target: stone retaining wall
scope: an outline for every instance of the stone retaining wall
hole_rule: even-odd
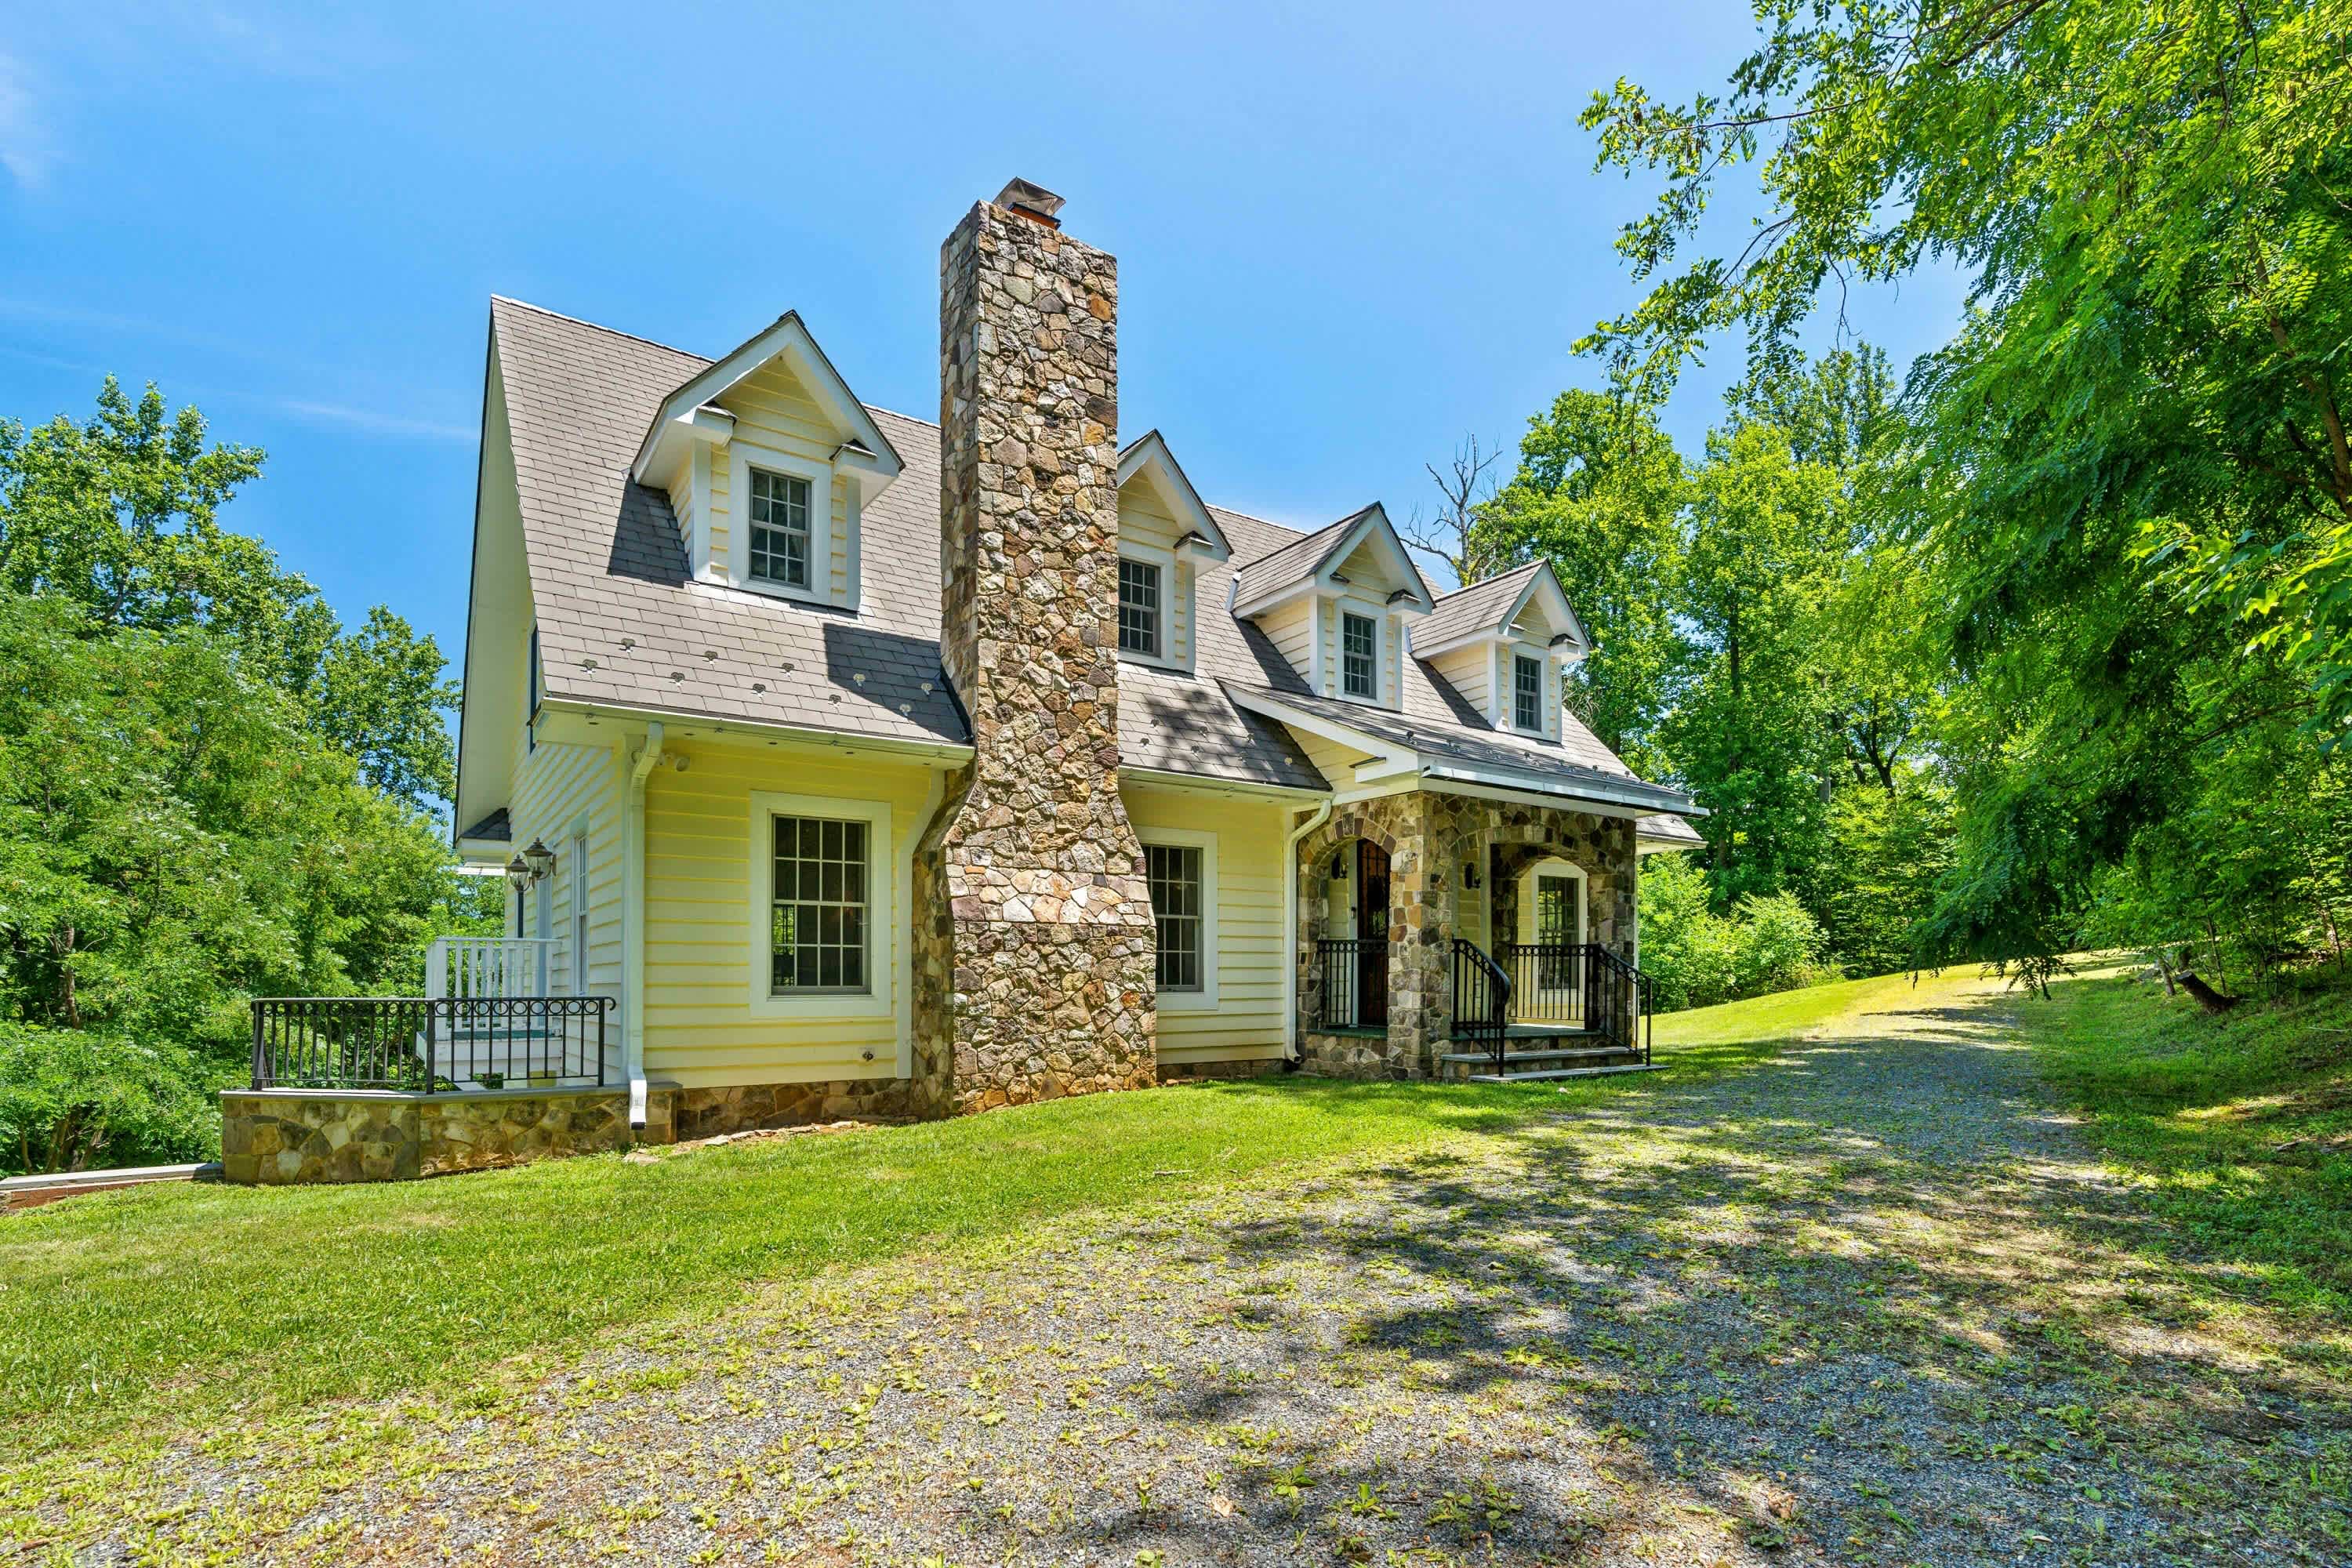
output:
[[[223,1179],[247,1184],[293,1184],[397,1180],[511,1165],[542,1158],[674,1141],[677,1089],[658,1089],[648,1095],[647,1126],[640,1135],[629,1126],[627,1089],[608,1088],[554,1091],[527,1090],[421,1095],[384,1092],[278,1089],[223,1092]]]

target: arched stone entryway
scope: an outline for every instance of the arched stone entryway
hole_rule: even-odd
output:
[[[1518,931],[1523,873],[1549,858],[1564,862],[1581,874],[1581,941],[1602,944],[1631,961],[1636,864],[1633,823],[1629,819],[1417,789],[1346,805],[1299,844],[1292,872],[1298,879],[1299,1037],[1307,1070],[1353,1077],[1418,1078],[1436,1075],[1440,1057],[1452,1047],[1452,957],[1465,898],[1484,900],[1487,920],[1474,922],[1491,944]],[[1387,953],[1388,1007],[1385,1027],[1328,1028],[1318,943],[1353,937],[1357,923],[1335,889],[1347,882],[1331,877],[1333,858],[1353,840],[1375,846],[1388,858]]]

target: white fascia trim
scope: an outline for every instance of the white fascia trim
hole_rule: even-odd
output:
[[[1528,800],[1556,804],[1562,798],[1612,808],[1601,815],[1645,816],[1664,812],[1680,814],[1688,805],[1666,792],[1643,788],[1620,788],[1603,782],[1551,783],[1550,779],[1510,770],[1447,763],[1431,763],[1423,769],[1423,776],[1432,788],[1472,795],[1493,790]]]
[[[1229,690],[1228,696],[1236,705],[1319,737],[1370,753],[1371,761],[1357,765],[1355,772],[1358,782],[1366,782],[1420,768],[1419,755],[1411,749],[1276,700]]]
[[[976,749],[969,743],[914,741],[714,715],[684,709],[666,709],[612,702],[551,699],[542,707],[593,719],[611,717],[625,721],[698,726],[692,736],[681,729],[683,738],[701,738],[702,730],[713,735],[755,734],[814,751],[844,750],[897,755],[933,761],[950,767],[971,762]]]
[[[460,838],[455,841],[455,853],[462,859],[474,861],[485,866],[503,867],[506,860],[513,852],[511,842],[473,838]]]
[[[897,1016],[899,972],[896,952],[897,910],[902,893],[892,809],[888,803],[754,791],[749,801],[748,1002],[751,1017],[810,1021]],[[771,941],[774,864],[772,819],[780,816],[855,820],[867,824],[867,988],[862,992],[776,993],[772,990]],[[910,859],[904,868],[911,883]]]
[[[1119,783],[1182,792],[1221,795],[1301,804],[1327,797],[1330,792],[1327,789],[1215,778],[1165,770],[1122,765],[1118,771]]]
[[[667,471],[664,452],[677,437],[679,421],[774,359],[782,356],[839,427],[853,435],[874,456],[877,482],[868,490],[869,499],[899,474],[904,465],[894,447],[819,347],[795,311],[792,311],[673,392],[664,402],[631,465],[632,478],[641,484],[654,482],[653,477]]]
[[[1213,831],[1139,826],[1136,831],[1139,844],[1198,848],[1201,852],[1202,900],[1202,986],[1197,990],[1177,991],[1156,990],[1157,1010],[1161,1014],[1212,1013],[1218,1009],[1217,914],[1220,893],[1217,870],[1218,836]]]
[[[1116,477],[1117,486],[1122,488],[1138,474],[1143,474],[1166,500],[1171,502],[1181,520],[1208,543],[1200,552],[1210,560],[1230,559],[1231,544],[1156,428],[1139,437],[1119,457]]]

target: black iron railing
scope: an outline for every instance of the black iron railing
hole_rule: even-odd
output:
[[[1514,988],[1513,978],[1475,943],[1458,936],[1453,942],[1453,1038],[1492,1054],[1497,1073],[1503,1071]]]
[[[1495,958],[1512,981],[1512,1024],[1587,1029],[1621,1048],[1639,1050],[1645,1064],[1649,1059],[1652,1003],[1650,978],[1602,943],[1508,943],[1498,946]]]
[[[614,999],[602,995],[456,998],[265,998],[252,1003],[252,1087],[387,1089],[418,1092],[603,1085],[614,1081],[609,1025]]]
[[[1388,1021],[1388,967],[1390,944],[1385,939],[1324,939],[1315,943],[1312,975],[1315,1027],[1326,1029],[1384,1028]]]

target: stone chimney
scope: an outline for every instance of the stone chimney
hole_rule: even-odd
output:
[[[944,668],[970,718],[977,756],[956,777],[917,855],[918,957],[915,1029],[919,1077],[961,1110],[1155,1082],[1154,931],[1140,848],[1118,790],[1116,258],[1060,231],[1057,195],[1016,179],[992,202],[977,203],[941,247],[941,641]]]

